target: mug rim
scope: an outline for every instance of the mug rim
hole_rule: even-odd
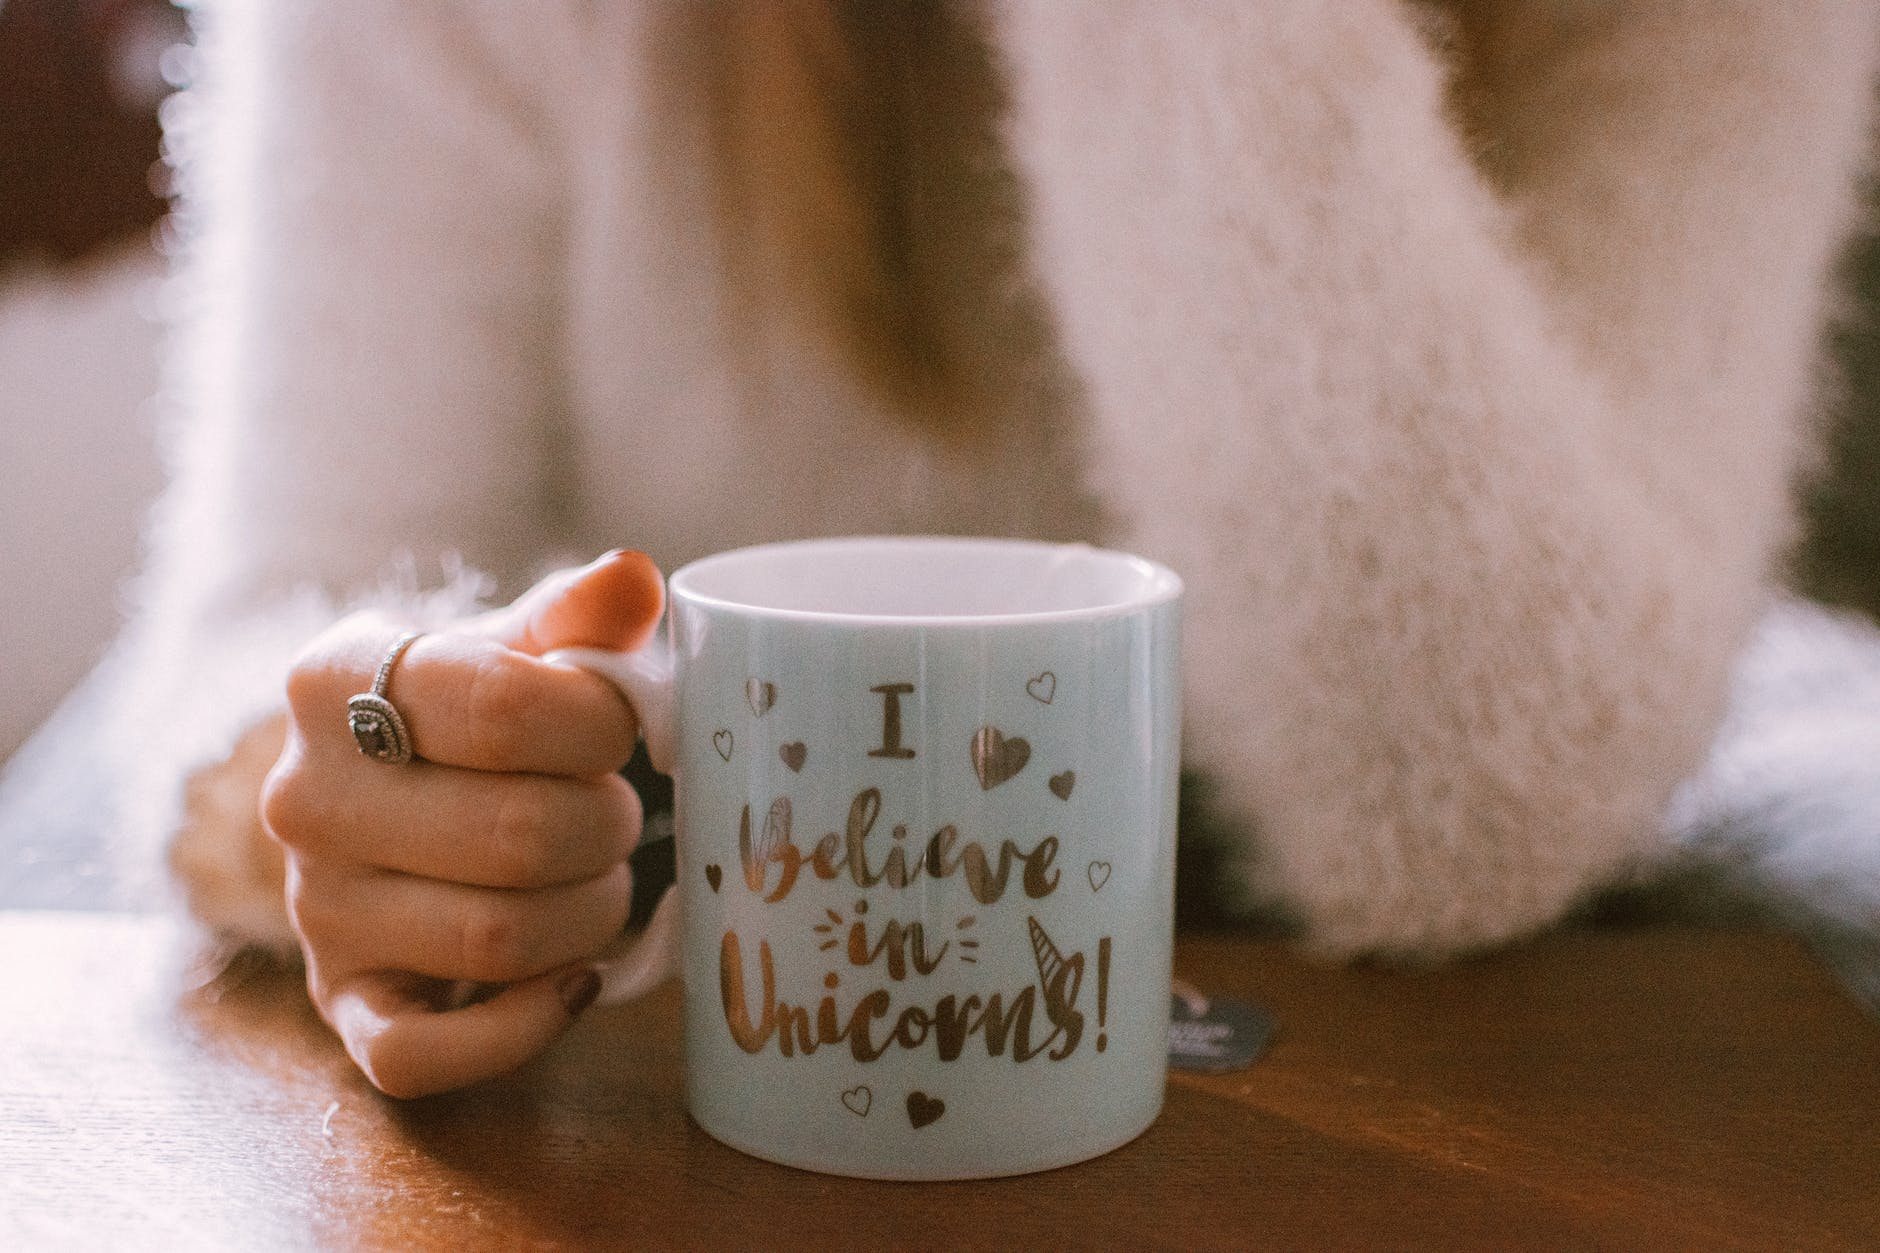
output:
[[[1071,623],[1123,617],[1180,600],[1184,592],[1183,580],[1168,566],[1134,554],[1081,542],[1063,542],[1014,538],[923,534],[838,536],[776,541],[727,550],[686,563],[667,578],[670,597],[704,608],[765,619],[863,626],[939,628]],[[850,550],[875,547],[958,548],[1011,551],[1025,548],[1043,553],[1081,552],[1125,565],[1142,580],[1139,594],[1076,608],[995,613],[905,614],[786,608],[699,591],[695,580],[721,566],[773,554],[814,549]]]

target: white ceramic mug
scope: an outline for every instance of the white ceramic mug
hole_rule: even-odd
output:
[[[678,880],[637,947],[608,970],[603,998],[621,1001],[658,982],[675,956],[683,977],[688,1110],[714,1138],[764,1159],[846,1175],[905,1180],[987,1177],[1058,1167],[1115,1149],[1147,1128],[1161,1108],[1166,1071],[1179,736],[1179,578],[1153,562],[1084,546],[978,539],[857,538],[777,544],[714,555],[671,576],[667,643],[631,655],[568,649],[550,657],[607,676],[634,704],[655,766],[674,775]]]

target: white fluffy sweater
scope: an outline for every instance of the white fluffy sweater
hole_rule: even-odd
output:
[[[183,835],[176,858],[207,921],[246,937],[287,943],[277,872],[252,814],[286,659],[345,602],[435,585],[453,552],[507,597],[548,560],[628,544],[671,564],[760,538],[847,532],[938,531],[1095,538],[1168,561],[1187,581],[1188,757],[1245,837],[1227,863],[1244,902],[1285,901],[1325,949],[1439,953],[1497,942],[1551,922],[1593,888],[1651,867],[1672,851],[1666,805],[1717,735],[1733,662],[1770,600],[1795,482],[1811,456],[1811,394],[1833,263],[1856,206],[1877,50],[1875,5],[1854,0],[1502,0],[1412,7],[1390,0],[992,5],[982,25],[1005,100],[1002,129],[959,165],[969,191],[934,184],[928,235],[961,386],[923,417],[919,389],[874,384],[815,314],[816,255],[846,256],[840,198],[818,199],[843,169],[747,43],[726,51],[724,22],[687,3],[283,1],[204,13],[202,82],[167,117],[184,190],[173,471],[118,667],[132,819]],[[750,145],[726,180],[724,78],[740,75]],[[466,575],[409,612],[437,621],[479,591]],[[811,205],[793,223],[767,187]],[[758,4],[737,39],[765,38]]]

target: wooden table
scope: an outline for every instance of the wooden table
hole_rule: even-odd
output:
[[[1204,990],[1258,1000],[1275,1012],[1283,1034],[1255,1069],[1218,1077],[1175,1076],[1162,1119],[1141,1139],[1104,1159],[1047,1174],[979,1184],[891,1185],[821,1177],[759,1162],[716,1144],[686,1120],[678,1094],[677,992],[589,1016],[552,1053],[517,1076],[467,1093],[403,1105],[380,1098],[357,1076],[309,1009],[293,974],[247,964],[191,988],[185,937],[166,920],[128,915],[0,912],[0,1248],[468,1249],[585,1246],[752,1248],[931,1248],[1560,1247],[1850,1248],[1880,1245],[1880,1036],[1793,939],[1765,933],[1627,927],[1561,933],[1502,956],[1424,974],[1317,967],[1270,940],[1188,935],[1179,945],[1178,968]]]

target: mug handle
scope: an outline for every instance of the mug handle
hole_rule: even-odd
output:
[[[635,711],[652,765],[662,773],[671,774],[675,763],[675,693],[670,652],[656,641],[634,652],[621,653],[589,648],[570,648],[551,651],[541,658],[546,662],[585,670],[611,683]],[[679,942],[679,901],[676,884],[665,891],[648,923],[638,936],[623,936],[608,946],[594,964],[603,981],[597,1003],[616,1004],[632,1000],[652,990],[676,971]]]

